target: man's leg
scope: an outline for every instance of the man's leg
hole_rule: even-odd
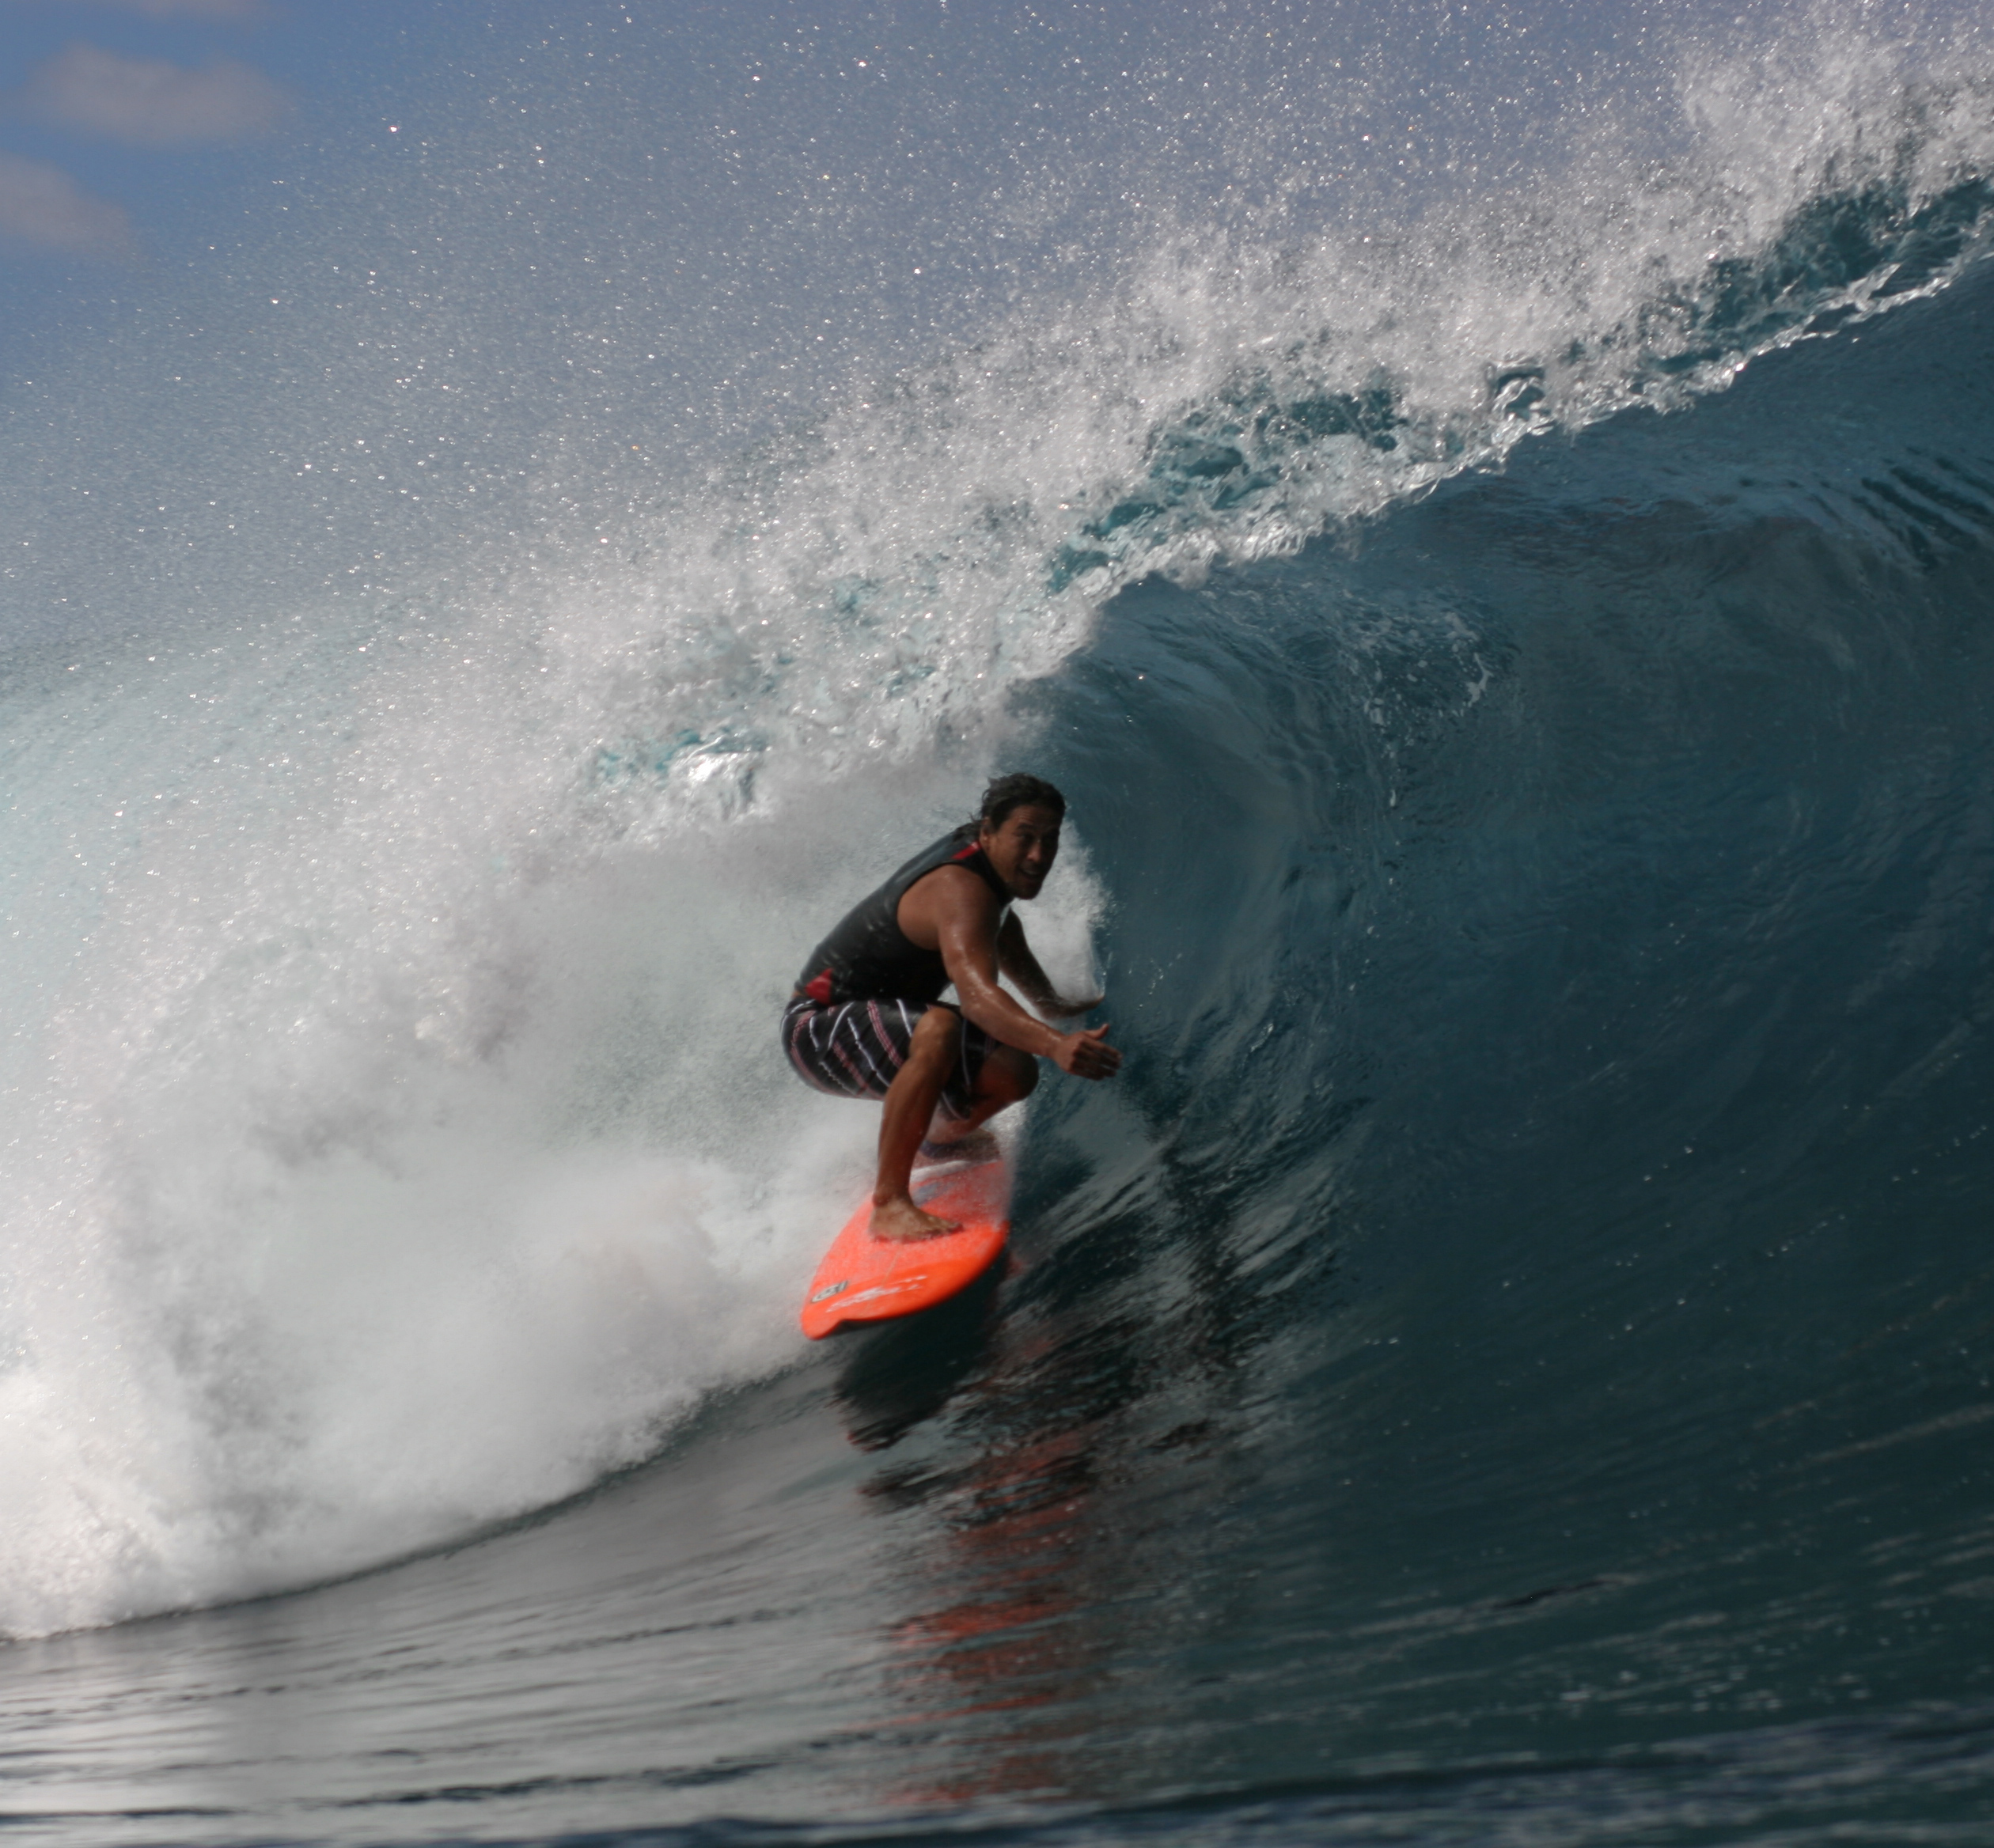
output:
[[[913,1160],[958,1056],[961,1022],[952,1008],[929,1006],[915,1025],[907,1058],[885,1093],[878,1146],[878,1165],[871,1226],[875,1236],[915,1240],[957,1229],[956,1223],[919,1209],[911,1199],[910,1179]],[[985,1071],[996,1062],[986,1060]]]
[[[1018,1048],[999,1045],[988,1055],[979,1072],[972,1091],[972,1108],[968,1115],[934,1124],[928,1132],[927,1141],[936,1147],[963,1142],[994,1115],[1031,1096],[1039,1080],[1038,1061]]]

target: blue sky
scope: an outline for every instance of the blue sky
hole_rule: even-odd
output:
[[[241,191],[260,178],[279,179],[328,137],[366,137],[380,131],[378,100],[396,67],[432,55],[440,8],[428,11],[356,0],[0,0],[0,263],[17,278],[87,277],[92,265],[173,261],[204,247],[241,214]]]
[[[0,271],[21,309],[23,283],[63,296],[112,286],[118,268],[181,263],[254,227],[256,186],[309,179],[380,144],[397,113],[446,96],[482,60],[551,96],[613,40],[654,81],[658,147],[676,142],[689,112],[724,138],[718,116],[783,93],[779,123],[767,105],[741,116],[740,134],[786,150],[804,114],[830,133],[855,127],[840,157],[863,165],[891,142],[918,138],[917,163],[947,164],[967,151],[984,177],[995,161],[1066,182],[1100,146],[1168,136],[1193,192],[1201,161],[1251,123],[1350,126],[1346,105],[1357,90],[1393,89],[1413,104],[1420,136],[1473,137],[1480,119],[1491,146],[1512,148],[1559,100],[1541,86],[1550,62],[1580,66],[1659,10],[1645,0],[1601,9],[1570,0],[1372,6],[1365,0],[888,0],[869,6],[802,0],[643,0],[591,6],[567,0],[434,0],[413,6],[390,0],[0,0]],[[564,36],[599,47],[574,59],[520,58]],[[1139,78],[1168,62],[1167,98]],[[1695,0],[1659,9],[1681,20],[1701,9]],[[723,183],[711,197],[723,212],[734,185]]]
[[[484,524],[533,531],[552,496],[630,509],[781,433],[805,443],[826,406],[1076,305],[1098,320],[1130,274],[1225,271],[1227,239],[1270,252],[1332,227],[1393,229],[1437,199],[1503,218],[1552,210],[1568,145],[1605,154],[1606,180],[1637,195],[1670,157],[1674,74],[1699,46],[1810,54],[1821,30],[1776,31],[1788,0],[1756,0],[1743,26],[1729,0],[0,0],[0,642],[54,625],[136,626],[343,583],[390,546],[383,532]],[[381,494],[363,544],[319,488],[336,460],[366,451]],[[1920,0],[1913,26],[1968,0]]]

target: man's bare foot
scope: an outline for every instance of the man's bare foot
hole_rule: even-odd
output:
[[[904,1197],[882,1204],[875,1203],[870,1228],[874,1236],[897,1241],[914,1241],[958,1230],[960,1223],[929,1213],[915,1206],[911,1199]]]

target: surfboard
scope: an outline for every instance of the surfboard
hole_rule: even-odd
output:
[[[943,1164],[917,1172],[912,1195],[917,1206],[961,1223],[957,1231],[923,1240],[903,1241],[875,1239],[870,1230],[872,1202],[867,1199],[846,1224],[812,1279],[801,1315],[802,1331],[813,1339],[822,1339],[843,1328],[905,1316],[946,1301],[971,1285],[996,1261],[1007,1240],[1011,1176],[1008,1161],[1001,1155],[979,1161]]]

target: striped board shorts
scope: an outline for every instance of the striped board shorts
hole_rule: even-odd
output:
[[[796,995],[783,1014],[782,1040],[792,1064],[803,1080],[821,1091],[845,1096],[881,1100],[908,1057],[915,1024],[932,1004],[874,998],[825,1005],[807,995]],[[943,1115],[958,1121],[972,1113],[974,1085],[983,1064],[999,1042],[965,1019],[961,1022],[957,1059],[941,1094],[940,1108]]]

